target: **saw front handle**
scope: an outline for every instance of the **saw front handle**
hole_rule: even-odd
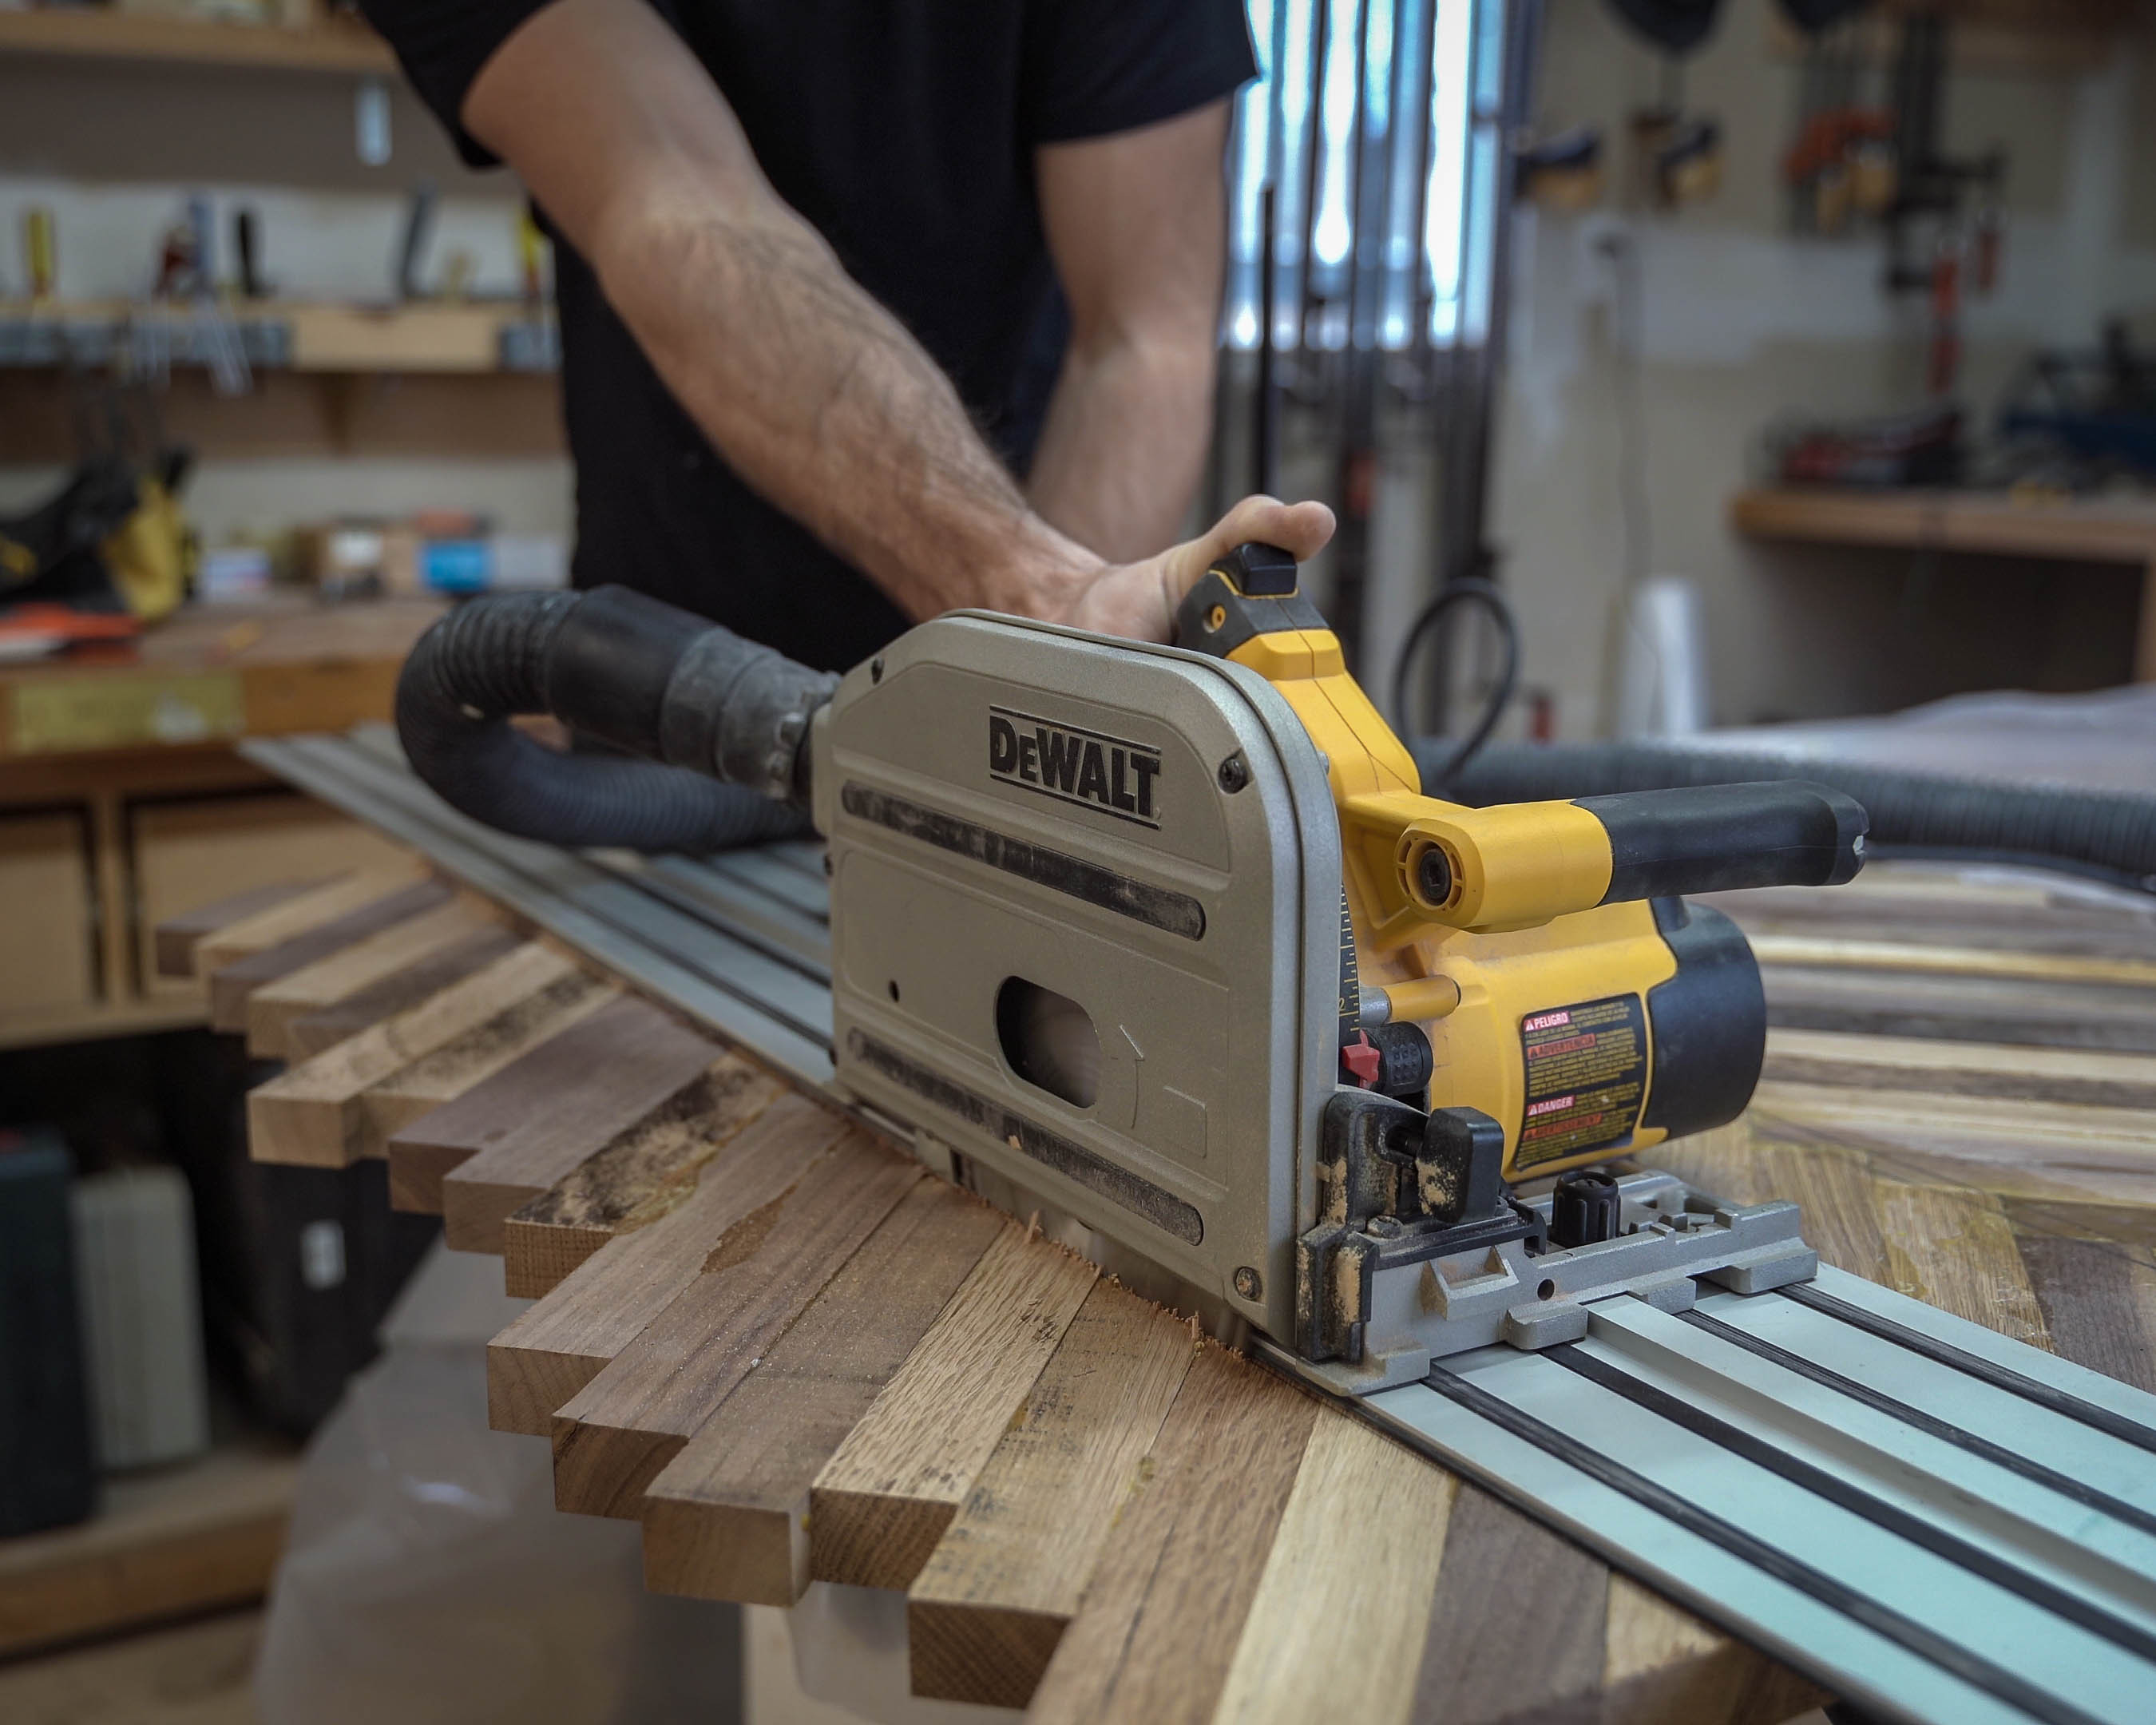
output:
[[[1374,944],[1389,950],[1438,927],[1487,932],[1528,927],[1600,905],[1750,886],[1836,885],[1851,879],[1861,865],[1866,815],[1851,798],[1814,783],[1789,781],[1652,790],[1586,798],[1469,809],[1400,792],[1347,797],[1340,803],[1344,839],[1361,853],[1378,897]]]

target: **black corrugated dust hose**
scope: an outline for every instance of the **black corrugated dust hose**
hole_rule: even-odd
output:
[[[2019,863],[2057,869],[2156,892],[2156,798],[2143,794],[1974,779],[1773,753],[1688,747],[1680,742],[1499,743],[1491,735],[1517,680],[1518,634],[1503,593],[1487,582],[1466,580],[1443,588],[1403,639],[1394,671],[1394,702],[1399,715],[1409,674],[1423,637],[1454,604],[1472,599],[1487,608],[1498,624],[1506,654],[1503,674],[1480,720],[1463,742],[1422,737],[1410,746],[1428,793],[1471,806],[1595,797],[1637,791],[1767,782],[1801,777],[1856,799],[1869,814],[1868,854]]]
[[[433,625],[408,656],[398,684],[395,716],[402,744],[417,774],[459,812],[506,832],[551,844],[701,854],[807,831],[808,721],[839,682],[680,609],[617,586],[583,592],[492,595],[470,601]],[[509,723],[512,716],[550,714],[577,732],[648,759],[552,751]]]

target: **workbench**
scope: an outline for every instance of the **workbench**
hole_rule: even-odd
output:
[[[0,666],[0,1046],[199,1024],[205,1009],[192,983],[158,978],[149,952],[150,929],[213,899],[294,876],[327,876],[388,850],[358,824],[290,790],[233,752],[239,741],[387,718],[398,669],[412,641],[442,608],[434,600],[399,599],[326,608],[299,596],[243,604],[186,608],[142,637],[138,648],[85,662],[72,659]]]
[[[1892,549],[2013,557],[2129,566],[2141,572],[2141,601],[2132,663],[2136,680],[2156,680],[2156,501],[2039,497],[1938,489],[1861,490],[1782,488],[1745,490],[1732,499],[1729,514],[1735,530],[1751,537]]]
[[[903,1594],[917,1693],[1019,1707],[1040,1720],[1494,1721],[1563,1717],[1670,1725],[1771,1725],[1817,1704],[1818,1691],[1483,1492],[1199,1333],[1194,1323],[1116,1285],[1028,1220],[987,1206],[696,1026],[634,996],[600,965],[416,863],[204,913],[160,944],[164,963],[208,973],[220,1022],[290,1064],[249,1099],[254,1155],[319,1167],[385,1157],[395,1204],[442,1214],[451,1247],[501,1255],[509,1291],[537,1300],[489,1349],[491,1423],[552,1443],[558,1507],[640,1522],[649,1586],[699,1598],[790,1604],[816,1579]],[[2156,1390],[2156,911],[2144,900],[2042,874],[1885,864],[1837,891],[1723,894],[1760,956],[1774,1028],[1757,1101],[1735,1125],[1660,1147],[1649,1159],[1732,1200],[1794,1198],[1826,1260],[2142,1387]],[[821,890],[811,851],[770,852],[773,893],[789,867]]]

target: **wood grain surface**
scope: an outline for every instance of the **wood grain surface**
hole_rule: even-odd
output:
[[[396,973],[330,1005],[295,1018],[285,1028],[290,1060],[305,1060],[422,1002],[480,969],[521,943],[523,937],[512,928],[497,924],[449,942]],[[219,982],[232,973],[220,973]]]
[[[155,972],[161,978],[181,979],[196,977],[195,948],[206,936],[320,887],[327,877],[270,883],[213,901],[161,922],[153,932],[152,956]]]
[[[790,1602],[813,1574],[910,1589],[916,1683],[927,1693],[1019,1702],[1030,1691],[1034,1719],[1299,1721],[1336,1712],[1362,1724],[1775,1725],[1822,1700],[1814,1687],[1471,1487],[1137,1300],[1071,1255],[926,1173],[663,1014],[622,1000],[551,1036],[405,1129],[390,1150],[402,1203],[439,1210],[458,1187],[491,1189],[466,1229],[541,1298],[489,1350],[489,1400],[499,1427],[559,1438],[562,1501],[642,1521],[649,1583],[701,1597]],[[1769,1064],[1753,1109],[1732,1127],[1657,1147],[1647,1159],[1731,1200],[1793,1198],[1828,1262],[2156,1391],[2156,917],[2141,901],[2028,875],[1913,865],[1877,868],[1840,892],[1715,895],[1768,952]],[[340,1072],[423,1001],[405,999],[327,1051]],[[292,918],[282,939],[314,939],[350,908]]]
[[[377,868],[355,871],[249,915],[197,941],[194,950],[197,975],[209,976],[234,963],[322,926],[424,878],[427,871],[416,859],[407,866]]]
[[[907,1620],[914,1694],[1004,1707],[1024,1707],[1046,1669],[1106,1540],[1197,1351],[1185,1322],[1106,1279],[1096,1282],[909,1591]]]
[[[1312,1396],[1244,1359],[1209,1344],[1194,1358],[1150,1456],[1147,1469],[1086,1588],[1082,1605],[1064,1635],[1028,1713],[1034,1725],[1110,1725],[1141,1719],[1163,1725],[1204,1725],[1215,1717],[1271,1549],[1300,1471],[1321,1405]]]
[[[808,1585],[809,1493],[819,1475],[1000,1234],[1024,1231],[995,1209],[938,1179],[919,1181],[752,1373],[740,1384],[654,1481],[643,1501],[646,1584],[664,1591],[766,1604],[792,1605]]]
[[[440,1209],[452,1249],[501,1253],[505,1219],[572,1170],[613,1134],[696,1082],[721,1051],[709,1039],[633,998],[624,998],[527,1059],[546,1072],[547,1082],[532,1085],[520,1063],[496,1078],[549,1102],[537,1112],[521,1112],[513,1126],[497,1117],[491,1126],[480,1125],[475,1153],[449,1167],[442,1176]],[[416,1124],[410,1134],[439,1147],[454,1138],[439,1130],[429,1133]],[[461,1116],[478,1125],[487,1117],[484,1099]]]
[[[530,1183],[521,1166],[528,1162],[562,1170],[696,1077],[721,1051],[714,1041],[685,1028],[641,1002],[625,998],[604,1008],[547,1045],[526,1055],[461,1096],[393,1134],[388,1146],[392,1200],[398,1208],[441,1214],[445,1175],[479,1154],[499,1149],[502,1163],[518,1170],[518,1184]]]
[[[205,951],[207,940],[197,943],[198,959],[207,968],[212,1027],[221,1031],[245,1033],[247,1004],[255,989],[367,937],[450,901],[453,889],[439,880],[423,880],[377,891],[354,907],[338,909],[343,896],[326,890],[287,901],[275,908],[293,916],[304,904],[322,910],[320,918],[234,960],[216,962]]]
[[[2000,1044],[1779,1028],[1769,1032],[1763,1077],[1773,1082],[1966,1097],[2156,1111],[2156,1056],[2121,1052],[2012,1046]]]
[[[518,1003],[576,973],[576,961],[535,942],[520,947],[439,993],[288,1070],[249,1095],[249,1144],[257,1160],[323,1167],[346,1167],[371,1147],[364,1097],[369,1089]]]
[[[788,1189],[746,1214],[711,1244],[699,1272],[668,1306],[552,1417],[556,1507],[583,1513],[639,1518],[644,1489],[782,1336],[835,1273],[927,1173],[921,1164],[859,1132],[850,1133]]]
[[[623,997],[620,988],[581,970],[572,970],[512,1004],[369,1088],[364,1097],[371,1155],[386,1155],[388,1139],[398,1130],[459,1097],[525,1055],[550,1044],[552,1040]]]
[[[485,902],[459,895],[421,914],[399,921],[252,989],[244,1008],[249,1052],[260,1058],[290,1059],[293,1054],[286,1034],[293,1019],[331,1005],[402,970],[444,945],[475,932],[498,920]]]
[[[783,1085],[737,1055],[723,1054],[647,1114],[606,1140],[601,1147],[504,1220],[502,1239],[506,1292],[517,1297],[539,1298],[615,1235],[641,1229],[675,1209],[695,1190],[702,1167],[784,1091]]]
[[[1436,1622],[1434,1604],[1459,1482],[1350,1416],[1327,1407],[1318,1414],[1214,1715],[1218,1724],[1330,1715],[1369,1722],[1404,1722],[1417,1694],[1419,1666]]]
[[[701,1274],[716,1241],[791,1190],[850,1131],[844,1120],[798,1096],[775,1103],[703,1169],[696,1194],[659,1223],[610,1242],[489,1344],[488,1383],[490,1422],[496,1430],[552,1437],[554,1414],[594,1378]]]
[[[812,1574],[816,1579],[896,1589],[908,1586],[932,1552],[1078,1312],[1098,1274],[1093,1266],[1029,1231],[998,1238],[960,1291],[820,1473],[812,1491]]]

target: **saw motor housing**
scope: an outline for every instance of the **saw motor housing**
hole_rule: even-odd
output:
[[[1527,1204],[1512,1183],[1586,1168],[1735,1117],[1750,1099],[1763,1050],[1764,1009],[1749,947],[1728,919],[1671,896],[1702,886],[1846,879],[1861,855],[1861,810],[1818,787],[1743,787],[1471,809],[1423,796],[1413,760],[1355,683],[1284,554],[1246,546],[1214,568],[1184,603],[1177,648],[1134,644],[1004,617],[959,612],[917,627],[844,678],[811,733],[814,820],[830,845],[835,1060],[839,1086],[922,1144],[986,1167],[1246,1319],[1297,1368],[1339,1389],[1363,1393],[1421,1375],[1432,1357],[1502,1339],[1534,1347],[1584,1332],[1584,1300],[1627,1289],[1677,1307],[1701,1274],[1761,1288],[1811,1273],[1791,1204],[1732,1210],[1659,1175],[1584,1176]]]

